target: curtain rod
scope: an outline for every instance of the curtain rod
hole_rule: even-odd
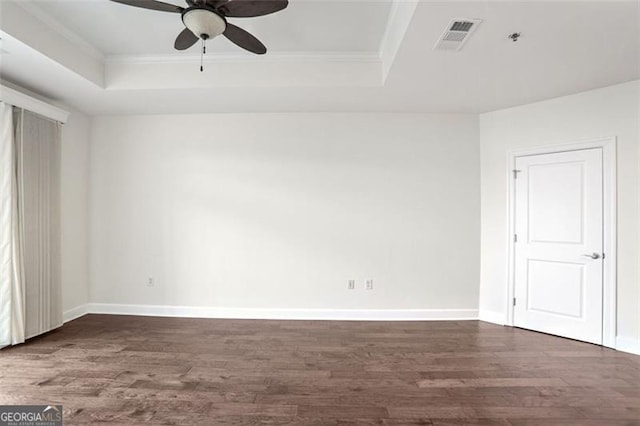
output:
[[[11,88],[0,83],[0,101],[41,115],[51,119],[62,123],[66,123],[70,114],[69,112],[60,108]]]

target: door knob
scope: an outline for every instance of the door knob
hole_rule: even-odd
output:
[[[595,260],[599,259],[601,257],[600,254],[593,252],[595,253],[589,254],[584,254],[581,256],[585,257],[588,257]]]

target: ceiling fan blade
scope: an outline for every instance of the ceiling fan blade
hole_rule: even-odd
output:
[[[228,17],[254,17],[266,15],[277,12],[284,9],[288,6],[288,0],[230,0],[218,7],[218,11]]]
[[[177,37],[174,44],[175,49],[179,50],[183,50],[187,49],[195,44],[199,39],[199,38],[192,33],[188,28],[185,28]]]
[[[113,2],[120,3],[126,5],[138,7],[153,10],[160,11],[177,13],[181,13],[185,9],[179,6],[154,0],[110,0]]]
[[[255,37],[246,31],[232,24],[228,23],[226,25],[226,29],[223,34],[232,42],[238,46],[255,54],[264,54],[267,50],[265,46]]]

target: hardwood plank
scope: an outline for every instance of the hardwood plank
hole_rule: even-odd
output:
[[[58,403],[64,406],[65,424],[107,423],[111,425],[155,424],[250,425],[266,424],[335,426],[340,425],[585,425],[640,425],[640,357],[548,335],[472,321],[428,322],[345,322],[225,320],[88,315],[25,344],[0,350],[0,404]]]
[[[301,417],[312,418],[334,418],[338,419],[353,418],[371,418],[380,419],[389,417],[389,414],[386,408],[375,406],[360,406],[332,405],[322,406],[300,405],[298,407],[297,415]]]

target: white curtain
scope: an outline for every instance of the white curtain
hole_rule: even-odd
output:
[[[60,205],[59,201],[60,149],[60,124],[30,112],[19,109],[1,103],[0,113],[2,128],[0,155],[0,186],[1,190],[0,237],[0,347],[23,342],[27,338],[52,330],[62,324],[60,268]]]
[[[17,173],[12,106],[0,101],[0,347],[24,342],[25,338],[24,297],[24,287],[22,261],[22,248],[20,242],[20,227],[18,221]]]

